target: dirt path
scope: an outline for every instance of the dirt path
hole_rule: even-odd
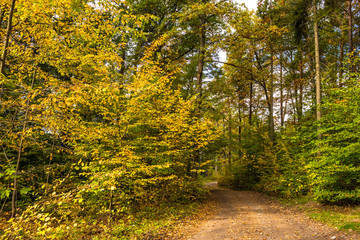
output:
[[[184,231],[180,239],[207,240],[244,239],[269,240],[302,239],[321,240],[360,239],[360,235],[346,235],[334,229],[313,221],[300,213],[286,209],[271,199],[259,193],[248,191],[234,191],[217,187],[217,183],[212,183],[208,185],[212,188],[214,205],[212,210],[215,211],[213,215]]]

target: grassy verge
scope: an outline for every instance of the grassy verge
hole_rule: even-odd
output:
[[[311,218],[316,220],[330,225],[340,230],[355,231],[360,232],[360,207],[339,207],[331,206],[331,207],[312,209],[308,214]]]
[[[322,205],[309,199],[305,197],[304,198],[293,200],[282,200],[283,203],[290,206],[295,207],[305,212],[307,216],[314,220],[321,222],[336,228],[336,229],[351,232],[360,232],[360,206],[342,206],[326,205]]]
[[[181,221],[196,214],[199,209],[201,202],[197,201],[198,202],[180,204],[180,203],[163,204],[155,207],[147,207],[134,214],[126,224],[121,222],[112,227],[111,237],[118,237],[118,239],[171,239],[173,235],[178,235],[178,229]]]

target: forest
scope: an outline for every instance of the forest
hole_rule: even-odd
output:
[[[360,204],[360,70],[359,66],[360,38],[360,2],[355,0],[259,0],[257,12],[229,0],[0,0],[0,219],[0,239],[106,239],[124,239],[148,233],[152,219],[144,220],[143,215],[161,215],[159,208],[185,213],[195,201],[207,197],[202,185],[203,178],[216,178],[219,184],[236,189],[254,190],[288,199],[306,196],[322,204],[351,205]],[[142,224],[142,231],[135,227]]]

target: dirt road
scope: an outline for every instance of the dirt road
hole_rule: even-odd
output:
[[[217,187],[217,183],[212,183],[208,185],[213,189],[213,201],[214,205],[211,210],[215,211],[213,215],[201,221],[197,224],[189,229],[183,232],[181,239],[206,240],[244,239],[269,240],[302,239],[321,240],[360,239],[360,235],[347,235],[327,226],[313,221],[302,214],[285,208],[268,197],[255,192],[245,191],[234,191]]]

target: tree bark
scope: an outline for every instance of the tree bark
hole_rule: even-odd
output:
[[[252,125],[252,121],[253,105],[253,83],[250,83],[250,92],[249,107],[249,118],[248,116],[249,121],[249,125]]]
[[[274,91],[274,81],[273,77],[274,69],[274,60],[273,62],[274,55],[274,51],[272,45],[271,48],[271,66],[270,72],[271,70],[270,79],[270,87],[269,92],[270,96],[269,115],[270,133],[270,137],[271,141],[273,141],[275,140],[274,131],[274,115],[273,111],[274,107],[274,97],[273,99]]]
[[[343,72],[343,64],[344,48],[344,43],[345,42],[341,41],[340,51],[339,64],[339,87],[341,88],[343,84],[342,82]]]
[[[285,100],[285,104],[283,108],[283,113],[282,118],[284,122],[285,120],[285,116],[287,112],[288,101],[289,99],[290,91],[291,91],[290,87],[288,88],[287,88]]]
[[[12,21],[15,4],[16,0],[12,0],[10,9],[9,16],[6,33],[4,41],[4,44],[3,51],[0,63],[0,73],[3,74],[4,74],[6,58],[7,54],[7,50],[9,43],[12,27]]]
[[[240,86],[238,92],[239,92],[238,99],[238,118],[239,122],[238,129],[238,158],[240,158],[241,154],[241,142],[242,138],[241,140],[242,130],[242,120],[241,107],[241,103],[243,99],[242,98],[240,94]]]
[[[354,51],[353,44],[353,23],[352,5],[352,0],[348,0],[348,28],[349,44],[349,51],[350,53]]]
[[[206,32],[205,25],[205,18],[203,15],[200,20],[201,22],[200,28],[199,43],[199,54],[198,61],[197,80],[197,86],[196,90],[198,95],[197,98],[197,108],[198,114],[200,114],[202,98],[202,86],[203,74],[205,54],[205,40],[206,42],[205,35],[205,30]]]
[[[282,128],[284,125],[284,117],[283,100],[283,55],[281,52],[280,61],[280,124]]]
[[[349,46],[349,53],[355,53],[355,51],[353,41],[353,21],[352,4],[352,0],[348,0],[348,28]],[[355,71],[355,64],[353,64],[354,55],[350,55],[351,62],[350,71],[353,72]]]
[[[229,97],[228,102],[228,114],[229,118],[228,127],[228,138],[229,142],[228,147],[228,160],[229,168],[231,171],[232,163],[232,119],[231,102]]]
[[[269,116],[270,134],[270,139],[273,143],[275,139],[274,132],[274,52],[272,39],[270,36],[270,58],[271,56],[270,63],[270,83],[269,92],[270,96],[269,111]],[[272,0],[270,0],[269,4],[269,8],[272,9]],[[271,25],[273,22],[272,15],[270,15]]]
[[[303,114],[303,51],[301,47],[300,65],[299,68],[300,66],[299,72],[300,70],[299,81],[299,91],[300,89],[299,98],[299,112],[298,116],[299,122],[302,118]]]
[[[321,90],[320,69],[320,57],[319,42],[318,29],[317,18],[317,14],[316,1],[314,0],[313,5],[314,3],[313,9],[314,7],[314,15],[315,17],[314,22],[315,52],[315,62],[316,82],[316,117],[318,124],[317,123],[318,140],[322,139],[321,138],[320,128],[321,112]],[[318,155],[320,155],[320,147],[318,144]]]

